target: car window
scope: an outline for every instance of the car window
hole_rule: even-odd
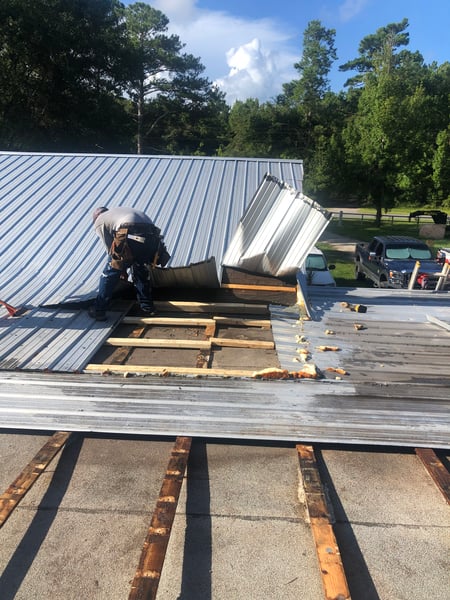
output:
[[[386,249],[386,258],[391,259],[405,260],[409,258],[410,257],[409,248],[395,247],[391,247],[387,246]]]
[[[413,247],[409,249],[410,253],[410,257],[413,259],[420,260],[428,260],[432,258],[431,251],[427,248],[417,247]]]
[[[314,254],[311,254],[307,256],[305,263],[306,270],[326,270],[327,268],[326,262],[323,256]]]
[[[428,248],[420,247],[408,247],[404,248],[400,247],[392,247],[386,246],[386,257],[390,259],[405,260],[409,259],[422,260],[427,260],[432,259],[431,252]]]

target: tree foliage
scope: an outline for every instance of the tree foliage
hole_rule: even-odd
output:
[[[206,115],[199,115],[205,107],[208,113],[211,105],[215,106],[219,113],[225,109],[225,103],[219,108],[220,101],[224,99],[219,92],[213,88],[211,82],[202,76],[204,68],[199,59],[191,55],[182,52],[183,44],[177,35],[167,35],[169,21],[163,13],[142,2],[138,2],[126,8],[125,13],[126,25],[132,48],[130,64],[130,80],[128,90],[135,112],[137,127],[136,133],[137,153],[142,153],[145,145],[146,132],[154,132],[156,124],[176,113],[182,114],[181,122],[189,122],[188,129],[193,130],[193,119],[189,119],[189,112],[205,122]],[[159,107],[161,111],[155,116],[155,107]],[[172,125],[180,122],[172,119]]]
[[[0,149],[8,150],[111,152],[237,156],[303,159],[305,167],[304,191],[324,203],[334,203],[348,197],[376,207],[378,216],[397,204],[450,206],[450,63],[426,65],[420,52],[409,52],[408,19],[389,24],[361,40],[356,58],[338,67],[350,75],[344,90],[336,94],[330,90],[329,72],[337,57],[334,29],[324,28],[319,20],[311,21],[304,31],[302,53],[294,66],[299,77],[283,85],[283,93],[272,101],[262,103],[252,98],[227,106],[224,95],[205,76],[200,59],[184,52],[184,45],[178,36],[168,34],[169,19],[144,1],[125,6],[118,0],[1,0],[0,13]]]
[[[192,135],[189,150],[194,151],[202,146],[201,133],[209,122],[212,127],[223,127],[223,115],[226,110],[223,94],[213,88],[209,81],[201,75],[204,69],[199,60],[181,52],[183,45],[177,36],[167,36],[167,17],[142,2],[126,7],[116,0],[2,0],[0,8],[0,145],[6,149],[23,150],[27,149],[83,151],[133,151],[138,142],[138,153],[145,144],[145,116],[149,106],[161,96],[172,103],[172,110],[184,112],[182,121],[189,122],[192,133],[199,118],[202,126],[197,129],[198,138]],[[211,142],[207,148],[217,148]],[[150,116],[155,121],[153,109]],[[164,119],[164,112],[157,118]]]
[[[63,150],[70,143],[73,149],[96,148],[99,130],[103,132],[101,146],[107,149],[121,144],[121,137],[126,129],[121,101],[118,95],[125,82],[121,68],[121,53],[126,41],[124,28],[120,21],[120,5],[114,0],[70,0],[2,0],[0,7],[0,87],[0,120],[1,126],[0,141],[3,147],[19,149]]]
[[[334,44],[336,30],[324,28],[318,20],[312,20],[308,25],[303,36],[303,51],[301,60],[293,65],[301,77],[296,80],[284,85],[284,94],[287,100],[296,105],[306,106],[307,110],[314,110],[318,103],[330,89],[329,73],[333,62],[338,58]]]
[[[362,199],[375,206],[377,213],[377,221],[381,221],[381,213],[399,203],[424,204],[433,194],[432,166],[437,132],[441,129],[446,118],[441,110],[445,103],[440,108],[436,106],[436,97],[430,93],[433,78],[431,69],[425,66],[421,55],[404,50],[396,54],[395,50],[408,42],[404,29],[409,25],[406,19],[400,23],[388,25],[361,42],[360,49],[364,50],[362,59],[348,63],[358,68],[360,73],[355,80],[362,84],[356,112],[351,115],[344,128],[343,135],[346,151],[346,161],[355,177],[349,182],[354,192]],[[448,114],[448,100],[446,105]]]

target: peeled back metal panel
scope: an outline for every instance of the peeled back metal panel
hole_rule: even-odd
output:
[[[251,272],[271,275],[277,277],[294,276],[327,225],[332,215],[315,202],[272,175],[267,174],[255,195],[247,211],[243,217],[223,259],[223,265],[244,269]]]

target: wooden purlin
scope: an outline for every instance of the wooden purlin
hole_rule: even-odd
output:
[[[222,283],[220,288],[229,289],[242,290],[270,292],[278,292],[296,293],[298,289],[294,286],[274,286],[260,285],[244,284]]]
[[[175,326],[196,327],[203,327],[216,326],[217,324],[230,326],[253,327],[270,329],[271,323],[269,319],[261,319],[235,318],[223,316],[217,316],[215,315],[211,318],[162,317],[144,317],[126,316],[120,321],[124,324],[135,324]]]
[[[156,366],[134,365],[97,364],[94,363],[86,365],[84,371],[94,373],[115,373],[122,374],[126,373],[149,374],[164,376],[188,376],[211,377],[238,378],[253,378],[254,370],[242,369],[210,368],[179,367],[173,366]]]
[[[137,329],[128,337],[111,337],[105,340],[104,345],[119,348],[114,354],[114,360],[102,364],[92,363],[85,366],[84,371],[104,373],[128,373],[167,376],[171,375],[249,378],[254,376],[254,370],[235,368],[211,368],[209,364],[213,348],[237,348],[263,350],[274,350],[275,346],[274,341],[218,337],[216,331],[218,326],[247,327],[255,329],[271,330],[271,321],[267,319],[256,319],[234,316],[216,315],[214,311],[230,313],[237,307],[245,314],[263,314],[268,310],[266,305],[254,305],[235,303],[178,302],[180,303],[163,303],[171,310],[176,306],[186,309],[210,313],[209,317],[125,316],[121,319],[121,323],[127,325],[141,325],[142,328]],[[141,365],[126,365],[120,357],[129,355],[134,348],[183,349],[194,349],[202,353],[209,353],[207,359],[195,366]],[[204,339],[149,338],[143,337],[146,326],[151,327],[165,326],[172,327],[204,327]]]
[[[327,600],[337,599],[342,600],[350,600],[350,593],[338,545],[334,534],[315,456],[313,447],[299,444],[297,448],[301,475],[306,498],[307,507],[310,520],[312,534],[314,539],[325,596]]]
[[[130,346],[122,346],[118,347],[111,358],[115,361],[113,362],[119,364],[124,364],[131,354],[134,348]],[[134,329],[129,335],[130,338],[136,339],[140,338],[144,335],[145,331],[145,326],[143,326]]]
[[[450,504],[450,474],[449,472],[434,450],[429,448],[416,448],[415,450],[416,454],[421,461],[431,477],[443,495],[447,503]]]
[[[209,349],[213,346],[222,347],[242,348],[265,349],[274,349],[274,343],[269,341],[261,340],[248,340],[212,337],[207,340],[162,339],[158,338],[154,339],[150,338],[109,338],[105,341],[105,345],[125,347],[158,348],[182,348]]]
[[[177,437],[170,458],[157,502],[143,547],[138,567],[131,586],[129,600],[154,600],[156,596],[174,519],[192,442],[192,438],[186,437]]]
[[[16,507],[39,477],[62,448],[67,442],[72,433],[59,431],[54,434],[39,451],[28,465],[24,469],[21,473],[0,497],[0,527],[2,527]]]
[[[204,302],[168,301],[155,301],[155,306],[158,310],[171,311],[190,313],[211,313],[218,312],[228,314],[237,314],[241,315],[254,314],[263,314],[267,313],[267,304],[253,304],[237,302]]]

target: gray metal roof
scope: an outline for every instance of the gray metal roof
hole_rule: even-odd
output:
[[[280,440],[450,448],[450,373],[447,366],[450,353],[450,309],[448,292],[334,288],[318,288],[308,288],[307,300],[313,320],[300,319],[300,307],[270,307],[272,327],[278,355],[282,367],[290,371],[300,370],[298,348],[308,348],[312,360],[326,377],[315,381],[206,380],[183,378],[120,378],[84,374],[4,373],[0,378],[0,426],[8,428],[91,431],[127,434],[180,435],[223,438]],[[25,333],[17,342],[18,354],[8,347],[11,356],[10,369],[22,368],[24,359],[37,371],[49,359],[53,369],[71,370],[81,349],[77,332],[83,329],[83,315],[64,310],[56,318],[65,321],[65,326],[52,328],[53,313],[36,309],[27,316],[18,318],[15,334]],[[81,343],[87,350],[101,343],[105,328],[92,322]],[[366,305],[368,312],[358,313],[342,306],[341,302]],[[63,345],[52,339],[61,332],[71,342],[66,355]],[[321,351],[321,345],[338,346],[338,351]],[[346,374],[337,374],[329,369],[344,369]],[[360,323],[364,328],[355,330],[354,323]],[[12,319],[4,319],[5,328]]]
[[[353,384],[312,381],[202,380],[151,378],[120,379],[92,376],[33,373],[26,375],[12,372],[0,376],[0,426],[9,429],[88,431],[126,434],[184,436],[211,438],[322,442],[450,448],[450,415],[446,390],[421,386],[418,396],[408,397],[407,386],[403,386],[404,396],[390,397],[388,388],[374,398],[374,386],[360,386],[356,393]]]
[[[88,360],[105,341],[118,321],[122,317],[122,313],[112,311],[108,312],[107,322],[98,322],[89,317],[87,311],[81,310],[35,308],[17,318],[0,319],[0,370],[31,370],[73,372],[79,371],[84,367]]]
[[[225,252],[243,215],[266,174],[270,173],[301,193],[303,173],[302,161],[237,158],[150,156],[13,153],[1,152],[0,157],[0,217],[2,226],[0,298],[15,306],[49,304],[92,297],[97,287],[99,274],[105,257],[103,249],[92,229],[91,213],[96,206],[129,205],[145,211],[163,231],[167,245],[172,255],[170,280],[172,284],[205,285],[211,273],[211,261],[219,270]],[[197,265],[196,274],[181,268],[192,263]],[[198,266],[206,260],[209,264]]]
[[[286,369],[292,369],[301,354],[301,349],[309,351],[309,358],[327,378],[336,379],[352,384],[356,390],[363,384],[375,385],[372,394],[374,398],[392,393],[393,387],[398,385],[404,395],[411,398],[420,397],[428,384],[427,398],[433,397],[433,386],[444,390],[447,409],[450,409],[450,372],[448,368],[450,353],[450,294],[446,291],[413,290],[365,288],[331,288],[323,289],[319,286],[312,286],[303,292],[311,319],[300,319],[294,308],[273,308],[271,312],[274,338],[280,363]],[[347,374],[343,376],[327,369],[343,369]],[[350,308],[363,305],[367,312],[358,312]],[[335,347],[337,351],[322,351],[320,347]]]

